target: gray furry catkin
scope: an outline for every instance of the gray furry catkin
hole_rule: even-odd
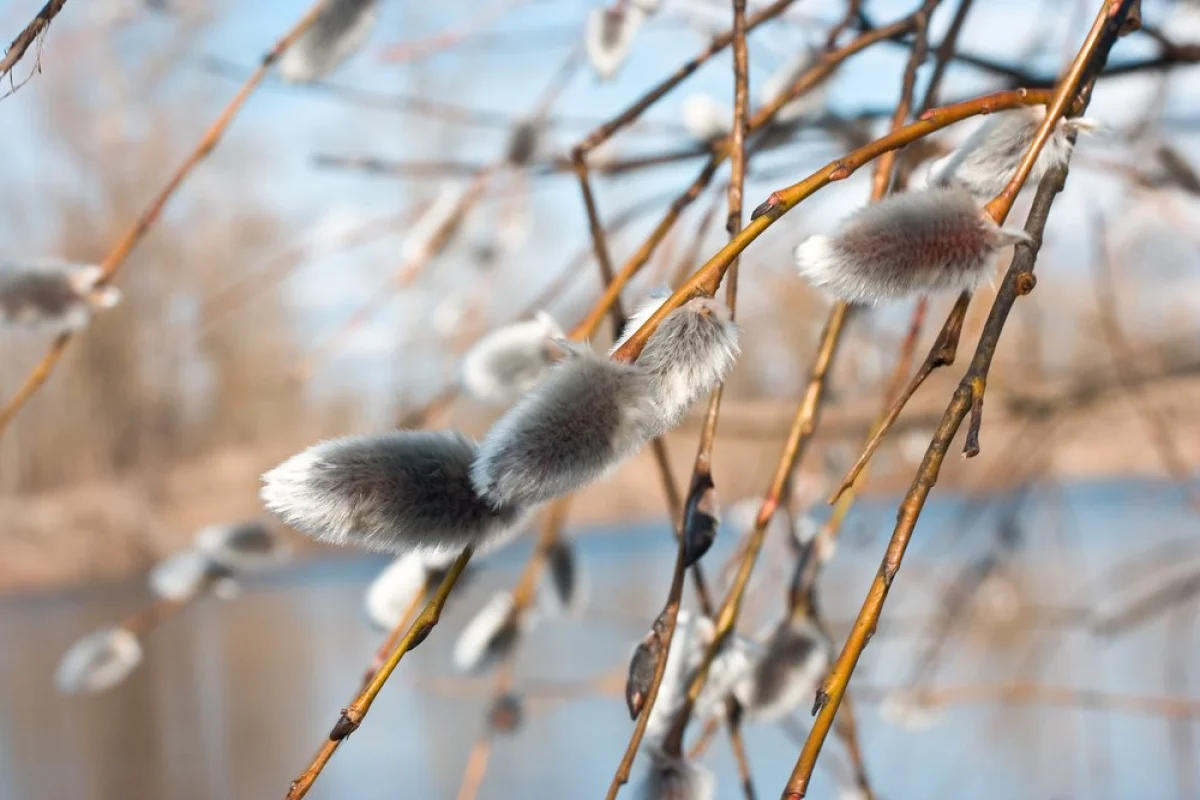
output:
[[[471,475],[477,493],[500,506],[531,505],[564,495],[604,477],[643,446],[662,426],[655,413],[652,382],[641,368],[612,361],[588,351],[576,352],[550,369],[545,378],[496,423],[483,439]]]
[[[968,190],[979,202],[987,202],[1000,193],[1014,174],[1022,157],[1032,142],[1038,128],[1045,119],[1045,106],[1031,106],[994,113],[954,151],[930,164],[919,172],[912,188],[935,187],[958,187]],[[1086,118],[1060,119],[1039,155],[1025,185],[1036,185],[1050,169],[1067,163],[1072,150],[1069,134],[1079,131],[1090,131],[1098,127],[1095,121]]]
[[[297,529],[321,541],[399,554],[413,550],[460,551],[468,546],[479,547],[496,541],[520,521],[522,508],[510,503],[484,502],[472,488],[469,471],[477,453],[473,441],[455,432],[401,431],[379,435],[347,437],[318,443],[264,474],[260,495],[269,510]]]
[[[78,332],[88,325],[94,310],[114,307],[120,300],[121,294],[116,288],[97,285],[104,272],[99,266],[51,260],[44,260],[28,265],[0,265],[0,324],[24,327],[51,333]]]
[[[647,342],[636,364],[650,375],[654,385],[654,402],[669,428],[677,425],[690,406],[698,399],[713,390],[725,377],[734,364],[739,353],[739,331],[727,307],[715,298],[697,297],[688,301],[665,318]]]
[[[651,761],[648,772],[638,787],[636,797],[640,800],[713,800],[716,795],[716,782],[714,774],[698,763],[679,757],[669,755],[659,748],[651,746],[646,749]]]
[[[471,471],[476,492],[498,505],[531,505],[564,495],[607,476],[648,441],[677,425],[690,404],[719,384],[737,356],[737,330],[724,307],[712,299],[696,298],[667,316],[646,344],[636,365],[615,362],[584,350],[576,351],[550,369],[545,378],[492,427],[479,446],[479,456]]]
[[[995,253],[1005,246],[1030,240],[1021,229],[999,227],[987,216],[971,193],[961,188],[939,188],[890,196],[851,215],[833,235],[814,235],[795,248],[796,265],[802,277],[836,297],[853,303],[870,304],[899,300],[921,294],[972,290],[988,277]]]
[[[378,0],[329,0],[310,28],[296,40],[280,59],[278,67],[281,75],[287,81],[305,83],[318,80],[328,75],[365,44],[378,15]]]

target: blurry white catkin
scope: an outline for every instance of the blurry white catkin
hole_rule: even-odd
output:
[[[196,596],[215,582],[232,584],[224,589],[222,593],[228,595],[231,590],[236,594],[236,584],[222,574],[224,570],[217,566],[204,554],[194,549],[188,549],[167,556],[152,567],[148,575],[148,583],[151,593],[162,599],[179,602],[185,601]]]
[[[291,547],[280,531],[269,526],[265,520],[254,519],[237,522],[209,525],[199,531],[195,538],[195,548],[216,564],[236,574],[263,569],[283,561],[290,555]]]
[[[648,14],[637,3],[631,6],[607,8],[594,8],[588,13],[584,33],[584,45],[587,59],[599,78],[606,81],[614,77],[628,57],[638,30]]]
[[[732,107],[720,102],[710,95],[702,93],[694,93],[687,96],[682,102],[682,121],[685,131],[694,139],[700,142],[710,142],[728,135],[732,132],[733,114]]]
[[[638,786],[636,797],[640,800],[711,800],[715,799],[716,781],[713,773],[698,763],[678,757],[669,756],[660,749],[652,746],[646,748],[650,761],[647,773]]]
[[[859,210],[845,220],[834,234],[811,236],[794,250],[798,271],[807,280],[835,297],[854,303],[871,304],[901,300],[915,295],[973,290],[990,276],[994,256],[1002,247],[1030,240],[1023,230],[998,227],[983,211],[977,200],[963,188],[939,188],[894,195]]]
[[[993,113],[954,151],[921,167],[914,176],[910,186],[913,190],[929,187],[960,187],[970,192],[981,203],[989,201],[1000,193],[1014,174],[1021,158],[1033,140],[1037,129],[1045,118],[1045,106],[1033,106]],[[1072,145],[1068,137],[1071,133],[1091,131],[1099,127],[1095,121],[1087,118],[1061,119],[1045,144],[1025,184],[1034,187],[1051,168],[1065,164],[1071,153]]]
[[[142,648],[136,636],[128,630],[120,627],[109,627],[94,631],[77,640],[65,653],[59,663],[56,675],[56,684],[60,692],[69,694],[101,692],[122,682],[140,663],[142,658]]]
[[[474,442],[457,432],[400,431],[377,435],[348,437],[320,442],[264,474],[260,494],[267,508],[296,529],[320,541],[400,554],[415,550],[447,553],[496,544],[521,521],[523,509],[513,504],[486,502],[473,491],[469,472],[477,454]]]
[[[462,388],[472,398],[492,406],[507,406],[531,389],[544,375],[549,368],[564,352],[564,347],[559,342],[565,335],[551,316],[544,312],[538,312],[534,319],[519,322],[502,327],[481,338],[465,355],[462,362],[460,377]]]
[[[415,600],[424,590],[429,576],[438,570],[444,569],[451,564],[452,558],[443,554],[409,552],[396,558],[371,582],[365,595],[364,602],[367,615],[373,624],[382,630],[391,630],[401,622]]]
[[[829,665],[829,644],[810,619],[805,618],[796,620],[784,620],[774,630],[764,646],[756,655],[753,665],[745,672],[733,691],[743,709],[747,720],[758,722],[772,722],[789,715],[797,709],[810,706],[815,696],[815,692]]]
[[[296,40],[280,59],[278,66],[281,76],[288,82],[306,83],[326,77],[365,44],[378,16],[378,0],[327,0],[326,5],[310,28]]]
[[[493,595],[489,600],[466,625],[456,641],[453,652],[453,664],[462,673],[478,673],[486,670],[511,650],[522,634],[526,632],[537,619],[531,608],[514,618],[515,601],[510,592],[500,591]]]
[[[667,733],[676,714],[683,704],[691,675],[700,664],[705,651],[711,642],[714,632],[713,622],[708,618],[685,610],[679,610],[675,628],[668,651],[666,665],[655,703],[651,710],[645,731],[646,742],[658,742]]]
[[[0,265],[0,325],[27,328],[43,333],[56,334],[81,331],[89,322],[94,311],[113,307],[121,300],[121,293],[112,286],[96,286],[104,271],[99,266],[43,259],[26,265]]]

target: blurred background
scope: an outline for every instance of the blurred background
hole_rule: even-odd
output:
[[[302,86],[269,76],[131,256],[116,282],[126,297],[77,338],[54,376],[0,439],[0,798],[253,798],[281,795],[325,737],[384,635],[367,624],[362,593],[387,560],[291,538],[294,559],[247,579],[237,599],[197,598],[145,636],[143,664],[106,694],[62,697],[54,688],[54,666],[75,639],[146,607],[145,572],[207,525],[259,515],[258,475],[320,438],[424,422],[480,435],[499,412],[452,393],[462,352],[483,333],[545,309],[568,331],[582,320],[603,291],[568,150],[729,29],[726,0],[664,0],[638,31],[626,63],[603,81],[580,52],[591,3],[579,0],[475,0],[422,4],[383,0],[367,44],[331,75]],[[878,798],[1200,798],[1200,549],[1196,466],[1200,461],[1200,177],[1200,2],[1144,0],[1145,29],[1118,42],[1088,112],[1104,129],[1080,139],[1065,190],[1050,215],[1035,291],[1017,302],[992,369],[979,458],[948,460],[853,686],[866,767]],[[6,157],[0,160],[0,254],[9,262],[49,255],[98,263],[149,203],[306,2],[72,1],[0,88]],[[601,795],[632,729],[621,696],[628,657],[665,600],[675,550],[655,463],[647,452],[575,499],[566,526],[592,587],[584,616],[543,620],[515,656],[523,724],[496,742],[480,798]],[[744,253],[738,301],[744,352],[727,386],[713,473],[726,514],[710,563],[716,585],[770,480],[830,302],[795,276],[790,249],[867,201],[870,169],[825,188],[774,225]],[[491,680],[458,676],[449,663],[455,635],[495,589],[511,588],[532,548],[527,537],[480,563],[431,638],[401,666],[364,724],[329,764],[312,798],[453,797],[490,702]],[[733,72],[725,49],[591,157],[596,197],[616,266],[626,263],[705,164],[709,150],[683,112],[691,95],[731,105]],[[909,52],[905,41],[868,47],[833,73],[807,117],[756,147],[747,172],[747,209],[887,129]],[[974,0],[940,91],[946,103],[1009,87],[1050,84],[1077,49],[1098,5],[1094,0]],[[828,517],[825,498],[856,458],[880,406],[912,309],[904,304],[855,314],[834,365],[818,432],[793,481],[789,505],[799,516]],[[896,511],[967,358],[930,378],[884,443],[819,589],[835,648],[840,647],[884,551]],[[726,166],[692,199],[623,296],[627,305],[690,274],[724,243]],[[748,37],[752,108],[767,80],[804,48],[820,47],[848,9],[844,0],[798,0]],[[773,796],[787,778],[810,721],[803,708],[788,723],[747,727],[747,746],[760,796]],[[777,618],[792,557],[780,535],[760,564],[739,628],[750,636]],[[47,337],[6,328],[0,342],[0,393],[8,398],[48,347]],[[845,753],[828,745],[811,797],[847,797]],[[690,474],[702,408],[666,439],[676,476]],[[729,744],[719,736],[707,752],[721,798],[741,796]],[[900,690],[956,690],[916,716],[880,712]],[[854,25],[891,22],[916,8],[913,0],[866,0]],[[0,32],[15,36],[42,3],[0,2]],[[970,353],[995,292],[985,287],[970,308],[962,342]],[[961,0],[945,0],[931,19],[930,42],[941,42]],[[951,304],[935,300],[917,355],[921,358]],[[943,152],[975,128],[971,120],[933,137]],[[459,219],[444,243],[430,236],[449,208]],[[515,131],[534,132],[531,155],[514,153]],[[938,148],[904,153],[906,170]],[[1010,219],[1025,219],[1028,192]]]

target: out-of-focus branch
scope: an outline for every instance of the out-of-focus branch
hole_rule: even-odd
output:
[[[49,0],[10,44],[4,56],[0,61],[0,79],[10,75],[11,71],[24,56],[30,46],[42,35],[47,31],[51,22],[62,9],[67,0]],[[19,85],[13,85],[8,94],[15,92]],[[34,67],[34,72],[40,71],[40,63]]]

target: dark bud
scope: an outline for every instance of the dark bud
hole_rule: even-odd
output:
[[[636,647],[630,662],[625,692],[625,698],[631,719],[636,720],[639,716],[645,705],[653,679],[657,663],[663,652],[666,624],[663,614],[660,614],[645,637]]]
[[[715,540],[719,524],[718,505],[715,488],[710,474],[702,473],[695,476],[685,507],[684,527],[683,531],[684,543],[684,567],[690,567],[706,554]]]
[[[509,693],[496,699],[491,708],[488,718],[488,723],[492,732],[508,734],[513,733],[519,729],[523,718],[523,712],[520,696]]]
[[[509,163],[515,166],[524,166],[530,163],[537,151],[539,135],[538,127],[532,121],[525,121],[517,124],[513,129],[509,141],[506,159]]]

